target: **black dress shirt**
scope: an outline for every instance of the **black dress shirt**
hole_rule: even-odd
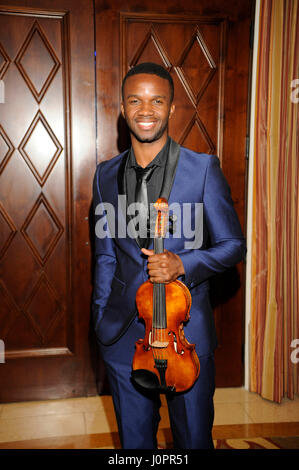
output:
[[[147,184],[148,194],[148,204],[155,203],[159,197],[161,192],[164,176],[165,167],[168,155],[169,148],[170,138],[168,138],[166,143],[159,153],[156,156],[149,164],[146,168],[151,168],[149,167],[156,166]],[[133,149],[132,147],[129,154],[125,177],[126,187],[127,204],[129,205],[135,202],[135,192],[137,180],[136,175],[135,167],[141,168],[136,161]]]

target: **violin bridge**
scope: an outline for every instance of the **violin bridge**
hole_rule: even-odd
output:
[[[156,340],[152,342],[150,342],[150,346],[156,348],[167,348],[169,344],[168,342],[163,342]]]
[[[167,348],[169,344],[169,342],[167,341],[162,341],[159,339],[154,338],[152,341],[152,330],[149,335],[149,343],[151,347],[156,348]],[[155,333],[154,336],[156,336]]]

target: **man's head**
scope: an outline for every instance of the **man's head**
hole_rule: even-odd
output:
[[[150,62],[144,62],[146,63],[141,63],[131,68],[127,73],[124,78],[122,82],[122,99],[124,99],[124,86],[128,78],[131,76],[139,74],[144,74],[155,75],[160,77],[166,80],[168,80],[170,89],[170,100],[172,103],[174,96],[174,87],[173,80],[169,72],[162,66],[158,64]]]
[[[130,70],[123,81],[122,90],[122,99],[121,110],[129,128],[132,138],[142,143],[164,142],[167,135],[168,121],[174,111],[173,96],[173,82],[171,77],[167,70],[157,64],[148,63],[138,65]]]

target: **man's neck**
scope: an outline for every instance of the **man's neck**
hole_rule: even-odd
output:
[[[167,134],[157,141],[149,143],[142,143],[140,142],[132,136],[132,145],[136,161],[140,166],[144,168],[152,161],[165,145],[168,137]]]

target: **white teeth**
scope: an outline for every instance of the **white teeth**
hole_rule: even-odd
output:
[[[148,128],[154,125],[154,122],[139,122],[138,125],[145,128]]]

